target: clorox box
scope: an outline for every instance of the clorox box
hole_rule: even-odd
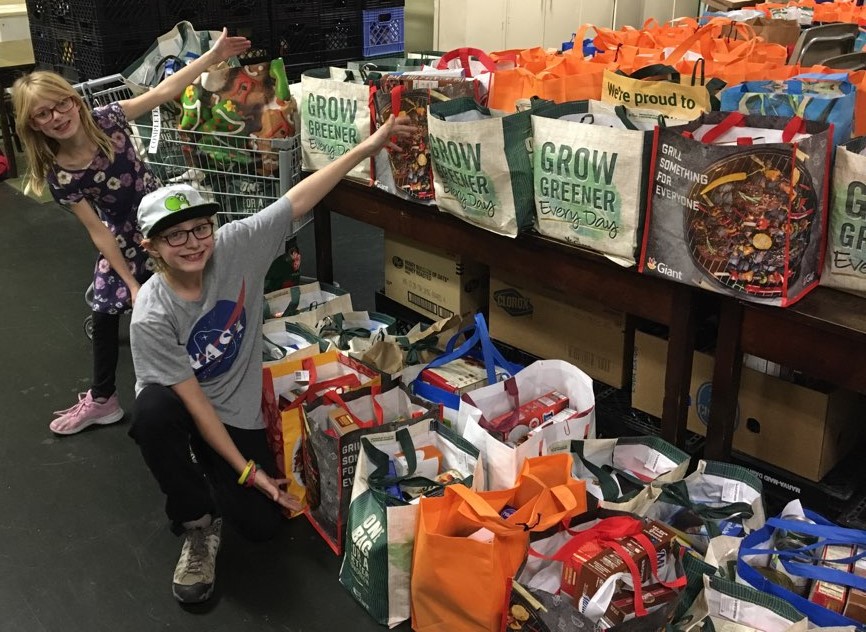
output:
[[[624,367],[631,362],[626,362],[625,314],[589,300],[571,297],[566,298],[555,290],[492,270],[490,282],[489,313],[488,326],[492,338],[544,359],[558,359],[570,362],[595,379],[618,388],[624,384]]]

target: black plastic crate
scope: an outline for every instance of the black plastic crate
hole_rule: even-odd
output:
[[[49,3],[50,19],[50,23],[52,27],[66,29],[75,29],[74,6],[73,0],[58,0]]]
[[[286,75],[290,82],[294,82],[299,81],[302,74],[306,71],[321,66],[321,61],[313,61],[311,62],[292,64],[287,64],[285,67]]]
[[[100,38],[105,46],[109,46],[114,40],[126,38],[130,32],[140,35],[140,42],[147,46],[162,33],[158,12],[148,3],[135,0],[72,0],[68,3],[69,13],[63,18],[64,24],[58,22],[59,18],[55,18],[55,27],[71,28],[81,37],[95,40]],[[144,53],[144,48],[139,53]]]
[[[108,45],[100,39],[91,39],[81,38],[73,32],[55,29],[57,43],[58,65],[62,74],[69,79],[73,69],[77,75],[77,80],[81,81],[100,78],[106,75],[119,73],[140,57],[143,51],[141,47],[141,35],[134,33],[119,36]]]
[[[272,24],[272,54],[283,58],[286,65],[307,64],[321,61],[322,39],[322,31],[317,17],[306,16],[298,19],[281,20]]]
[[[52,16],[52,2],[49,0],[28,0],[26,4],[28,19],[31,30],[35,27],[50,27],[53,25]]]
[[[353,58],[359,58],[362,46],[361,13],[356,10],[342,10],[344,11],[323,12],[320,18],[321,38],[321,51],[324,60],[331,60]]]
[[[59,63],[59,57],[55,32],[53,28],[37,24],[31,23],[30,28],[31,40],[34,56],[36,63],[43,67],[53,66]]]
[[[214,17],[212,13],[210,0],[158,0],[158,13],[162,32],[167,32],[179,22],[188,21],[198,30],[206,30],[205,24],[211,22]]]

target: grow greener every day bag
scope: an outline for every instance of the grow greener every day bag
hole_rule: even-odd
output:
[[[301,78],[303,94],[301,104],[301,118],[302,124],[301,137],[303,168],[309,171],[320,170],[370,136],[371,130],[371,110],[369,100],[369,87],[363,83],[351,81],[344,70],[323,68],[307,71]],[[371,177],[371,162],[366,160],[354,167],[346,177],[369,184]]]
[[[531,114],[550,106],[549,102],[533,102],[532,109],[505,116],[498,116],[469,97],[430,105],[428,118],[429,142],[433,165],[436,200],[440,210],[450,213],[472,224],[502,235],[513,237],[532,226],[534,210],[531,146]]]

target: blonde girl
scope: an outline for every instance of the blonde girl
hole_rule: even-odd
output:
[[[72,85],[54,72],[38,71],[17,79],[13,87],[13,102],[16,115],[16,129],[23,143],[29,168],[25,183],[30,190],[41,194],[47,184],[54,199],[71,210],[84,226],[99,253],[93,278],[93,374],[91,387],[72,407],[55,413],[50,429],[58,435],[74,434],[93,424],[109,424],[119,421],[124,415],[116,395],[115,378],[119,349],[119,316],[131,309],[141,284],[152,273],[136,221],[137,207],[144,196],[159,187],[159,181],[141,159],[133,145],[128,122],[173,99],[208,67],[248,50],[250,42],[244,37],[228,37],[226,29],[209,51],[143,95],[102,106],[90,111]]]

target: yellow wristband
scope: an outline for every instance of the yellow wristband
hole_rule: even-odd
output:
[[[253,460],[249,460],[247,463],[245,468],[241,474],[238,480],[238,484],[243,485],[246,481],[251,471],[255,465],[255,463]]]

